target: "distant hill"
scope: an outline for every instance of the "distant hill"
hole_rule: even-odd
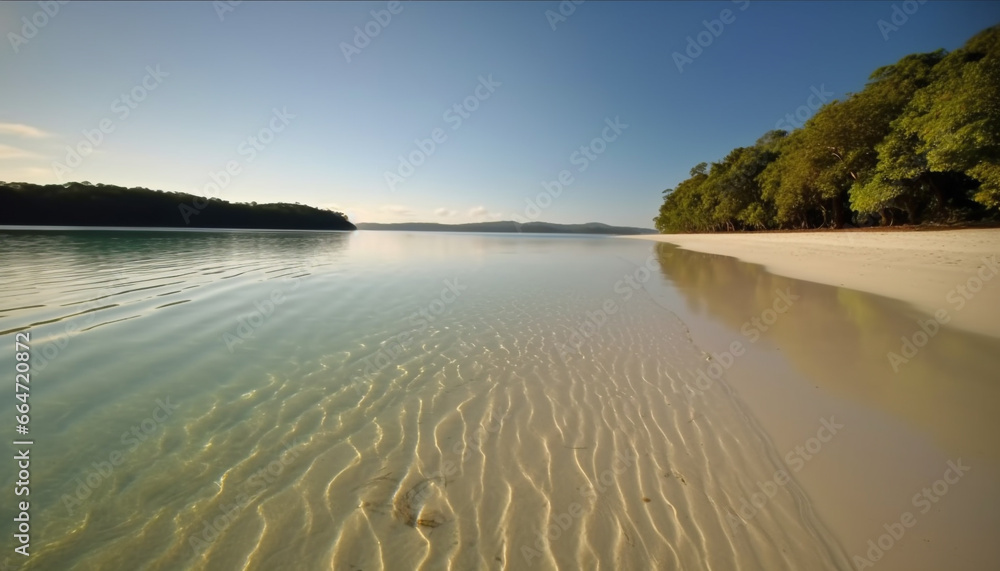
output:
[[[657,234],[656,230],[651,229],[628,227],[618,227],[594,222],[582,224],[559,224],[543,222],[534,222],[520,223],[513,221],[486,222],[459,224],[422,223],[358,223],[358,228],[362,230],[430,231],[443,232],[488,232],[511,233],[542,233],[627,235],[648,234]]]
[[[267,204],[233,203],[217,198],[207,198],[185,193],[75,182],[62,185],[42,185],[0,182],[0,225],[17,225],[197,228],[335,230],[357,230],[343,213],[298,204],[278,203]]]

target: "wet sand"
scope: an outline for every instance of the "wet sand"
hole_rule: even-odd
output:
[[[1000,495],[994,483],[1000,480],[1000,404],[1000,322],[988,318],[997,311],[1000,281],[984,280],[963,305],[945,299],[946,293],[976,276],[994,243],[1000,251],[1000,231],[914,232],[910,233],[812,234],[701,236],[653,236],[656,240],[684,245],[659,244],[655,247],[666,278],[687,297],[687,307],[677,315],[690,326],[694,342],[720,362],[731,362],[722,376],[761,424],[779,451],[791,454],[792,467],[817,514],[830,527],[856,568],[899,569],[994,569],[1000,551],[993,538],[1000,527]],[[798,454],[817,434],[820,419],[833,417],[845,427],[826,442],[815,440],[808,461]],[[892,299],[858,289],[889,291],[896,286],[904,293]],[[747,352],[730,360],[724,351],[738,341]],[[790,304],[780,301],[778,290],[798,297]],[[728,251],[739,258],[768,263],[766,267],[717,253]],[[949,321],[934,327],[934,311]],[[903,338],[914,344],[911,352]]]
[[[909,303],[930,315],[941,309],[953,310],[951,326],[993,336],[1000,335],[1000,281],[984,280],[981,292],[975,292],[977,271],[985,267],[984,274],[1000,272],[1000,228],[907,232],[804,232],[782,233],[658,235],[629,237],[672,243],[688,250],[731,256],[747,262],[764,265],[771,273],[871,293]],[[958,308],[962,298],[975,309]]]

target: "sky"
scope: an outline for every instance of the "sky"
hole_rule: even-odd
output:
[[[973,34],[1000,21],[1000,2],[602,2],[342,2],[0,3],[0,180],[51,184],[80,181],[195,193],[240,202],[297,202],[344,212],[355,222],[540,220],[561,223],[597,222],[650,228],[664,191],[685,179],[693,165],[722,159],[733,148],[752,144],[769,129],[796,127],[823,103],[861,90],[871,72],[910,53],[959,48]]]

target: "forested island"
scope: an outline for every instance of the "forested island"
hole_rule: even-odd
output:
[[[719,162],[701,163],[690,170],[690,177],[667,191],[654,225],[662,233],[714,232],[803,228],[833,228],[937,223],[951,224],[1000,220],[1000,26],[994,26],[977,34],[958,50],[907,55],[894,64],[876,69],[863,90],[822,106],[800,129],[767,131],[753,146],[736,148]]]
[[[0,225],[137,227],[329,230],[357,230],[343,213],[298,204],[278,203],[264,204],[250,203],[233,203],[217,198],[208,198],[185,193],[76,182],[59,185],[42,185],[0,182]]]
[[[560,224],[544,222],[532,222],[520,223],[513,221],[492,221],[486,222],[459,224],[421,223],[361,223],[357,226],[363,230],[431,231],[438,232],[483,232],[506,233],[518,232],[525,233],[563,233],[586,234],[625,235],[656,234],[656,230],[640,228],[611,226],[601,223],[567,224]]]

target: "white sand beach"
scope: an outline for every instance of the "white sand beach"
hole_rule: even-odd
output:
[[[764,265],[769,272],[799,279],[864,291],[906,302],[931,315],[941,309],[953,309],[951,326],[989,335],[1000,336],[1000,287],[984,285],[981,292],[975,292],[977,272],[985,267],[984,273],[995,277],[1000,270],[1000,229],[964,229],[966,230],[865,232],[817,232],[657,235],[647,235],[630,237],[668,242],[693,251],[732,256],[744,261]],[[960,297],[977,299],[974,311],[958,311]],[[957,288],[967,288],[967,295]]]
[[[994,266],[1000,249],[1000,229],[908,232],[833,232],[641,236],[680,247],[659,251],[669,280],[688,297],[688,309],[678,314],[690,327],[694,342],[718,361],[735,339],[748,350],[726,369],[724,378],[758,421],[778,450],[794,456],[817,432],[821,419],[834,418],[845,427],[794,472],[816,512],[851,558],[853,569],[993,569],[1000,553],[992,535],[999,526],[1000,449],[995,440],[1000,428],[997,348],[1000,337],[1000,283]],[[799,297],[758,339],[745,336],[747,324],[770,305],[779,289]],[[893,363],[890,353],[906,359]],[[915,342],[910,354],[904,343]]]

